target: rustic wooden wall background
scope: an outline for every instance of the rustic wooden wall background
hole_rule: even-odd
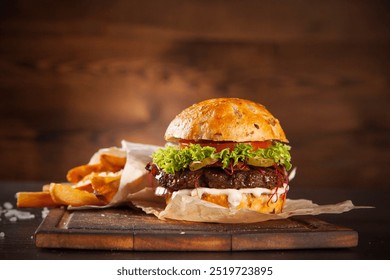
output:
[[[293,147],[294,164],[300,169],[294,185],[298,187],[388,187],[390,182],[388,174],[390,153],[389,149],[390,5],[385,1],[197,1],[193,0],[143,1],[33,1],[1,0],[0,5],[0,150],[0,180],[31,180],[54,181],[64,180],[67,169],[86,162],[98,148],[120,145],[121,139],[163,145],[163,135],[170,120],[185,107],[207,98],[226,96],[248,98],[264,104],[279,118]]]

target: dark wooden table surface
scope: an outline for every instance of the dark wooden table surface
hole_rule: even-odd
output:
[[[314,185],[312,189],[301,189],[297,187],[290,191],[290,198],[306,198],[320,204],[334,203],[350,199],[357,205],[370,205],[376,207],[371,209],[359,209],[346,213],[334,215],[319,215],[320,219],[334,224],[351,228],[359,233],[359,242],[358,247],[342,249],[283,250],[257,251],[231,252],[146,252],[112,251],[61,249],[40,249],[35,246],[34,237],[34,232],[42,221],[41,209],[20,209],[34,213],[36,218],[22,221],[11,222],[2,213],[0,224],[0,232],[4,232],[5,236],[0,239],[0,259],[90,259],[94,260],[99,259],[277,259],[361,259],[389,259],[390,241],[390,211],[388,207],[389,190],[383,189],[358,189],[352,190],[345,188],[334,188],[330,191],[325,189],[317,189]],[[7,201],[15,205],[15,200],[14,196],[17,191],[39,190],[43,183],[37,182],[13,182],[1,181],[0,186],[0,197],[1,207]]]
[[[36,215],[34,219],[11,222],[2,213],[0,225],[0,259],[346,259],[388,259],[390,232],[389,210],[390,178],[387,174],[390,161],[389,79],[390,75],[390,1],[377,0],[339,1],[304,0],[298,1],[216,1],[176,0],[56,1],[13,0],[0,2],[0,207],[7,201],[15,205],[15,193],[19,191],[36,191],[41,189],[42,182],[61,182],[69,169],[86,162],[101,147],[119,146],[122,139],[134,142],[163,145],[165,129],[174,116],[191,104],[213,97],[240,97],[262,103],[279,119],[292,146],[293,165],[300,167],[288,197],[310,199],[320,204],[334,203],[350,199],[357,205],[374,205],[375,209],[361,209],[338,215],[321,215],[319,219],[355,230],[359,235],[358,247],[346,249],[225,252],[135,252],[36,249],[33,235],[42,220],[41,209],[27,209]]]

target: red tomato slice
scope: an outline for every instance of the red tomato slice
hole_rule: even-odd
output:
[[[235,142],[225,141],[210,141],[202,140],[198,141],[188,140],[180,140],[180,147],[182,148],[186,147],[190,144],[198,144],[202,146],[207,146],[214,147],[218,153],[224,149],[228,148],[232,151],[234,149],[235,145],[239,144],[239,142]],[[253,146],[254,150],[260,149],[264,149],[272,145],[272,141],[254,141],[252,142],[240,142],[241,143],[247,144],[251,144]]]
[[[254,147],[255,151],[257,149],[264,149],[269,147],[272,146],[272,141],[270,140],[266,141],[259,141],[249,142],[249,144],[250,144]]]

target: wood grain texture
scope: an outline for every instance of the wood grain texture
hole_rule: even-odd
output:
[[[231,1],[101,1],[91,4],[88,0],[76,3],[41,1],[33,3],[21,0],[0,2],[0,115],[0,178],[10,180],[34,180],[55,181],[64,180],[66,172],[74,166],[87,162],[92,154],[99,148],[119,145],[121,139],[152,144],[163,144],[163,134],[171,119],[184,108],[203,99],[226,96],[247,98],[264,104],[280,121],[292,146],[293,163],[298,167],[298,175],[291,187],[312,186],[336,188],[362,188],[385,187],[390,184],[387,168],[390,163],[389,134],[390,21],[388,2],[382,1]]]
[[[358,246],[358,233],[351,229],[330,224],[313,217],[301,217],[250,224],[229,224],[197,223],[168,220],[163,222],[152,215],[147,215],[140,211],[128,209],[113,209],[68,211],[58,208],[52,210],[37,230],[35,234],[36,246],[42,248],[104,249],[109,250],[152,251],[234,251],[257,250],[294,249],[333,248],[345,248]]]

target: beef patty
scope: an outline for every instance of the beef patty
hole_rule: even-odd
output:
[[[282,175],[278,169],[272,167],[266,168],[251,168],[245,171],[237,170],[230,174],[226,173],[222,168],[207,167],[195,171],[185,170],[177,172],[174,174],[168,174],[161,170],[159,172],[159,176],[157,176],[159,182],[159,186],[166,188],[170,192],[171,192],[183,189],[206,188],[215,188],[219,189],[230,188],[234,189],[247,188],[265,188],[272,189],[281,185],[286,179],[285,175]]]

